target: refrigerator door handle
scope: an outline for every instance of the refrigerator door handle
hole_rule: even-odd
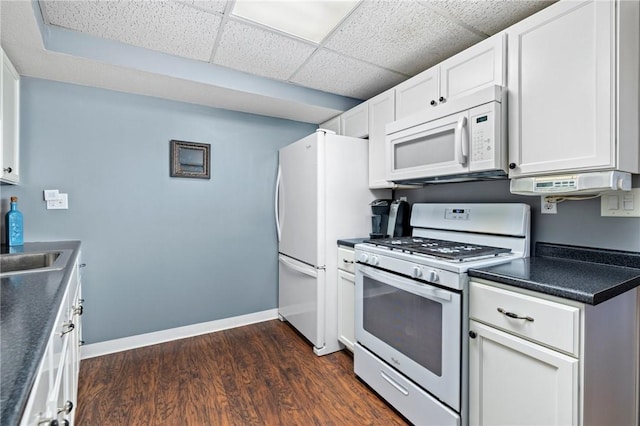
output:
[[[305,268],[289,260],[282,256],[279,256],[279,261],[285,266],[291,269],[308,276],[315,278],[317,277],[317,271],[312,267]]]
[[[281,239],[281,229],[279,215],[279,190],[281,178],[281,168],[279,164],[278,166],[277,177],[275,187],[275,221],[277,233],[278,241],[279,243]]]

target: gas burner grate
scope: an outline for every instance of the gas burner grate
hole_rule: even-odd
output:
[[[458,242],[418,237],[401,237],[397,238],[393,238],[370,240],[364,242],[379,246],[389,248],[393,250],[400,250],[414,254],[422,254],[450,260],[461,261],[475,259],[482,257],[496,256],[503,253],[510,253],[511,249]]]

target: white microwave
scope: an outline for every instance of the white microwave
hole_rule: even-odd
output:
[[[386,180],[401,183],[426,183],[442,181],[458,181],[507,177],[506,98],[506,90],[501,86],[491,86],[464,97],[456,99],[386,125],[385,147],[387,151]]]

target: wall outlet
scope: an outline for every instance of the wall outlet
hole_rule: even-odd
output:
[[[47,209],[68,209],[68,194],[64,193],[66,194],[59,194],[58,198],[53,200],[48,200],[47,203]]]
[[[545,196],[541,196],[541,213],[544,214],[557,214],[557,203],[553,202],[549,202],[545,200]]]
[[[602,194],[601,199],[601,216],[614,217],[640,217],[640,188],[632,188],[631,191],[612,191]]]

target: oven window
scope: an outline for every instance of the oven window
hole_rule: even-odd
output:
[[[442,344],[443,316],[441,303],[393,287],[364,276],[363,281],[363,326],[366,331],[386,343],[429,370],[438,376],[442,376]]]

